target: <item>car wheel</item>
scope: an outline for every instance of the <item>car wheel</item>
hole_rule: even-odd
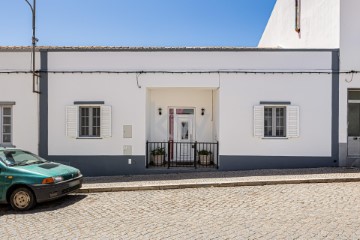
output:
[[[23,211],[31,209],[35,204],[35,199],[34,194],[27,188],[25,188],[21,187],[23,188],[18,188],[14,190],[11,194],[10,199],[10,203],[13,209],[19,211]]]

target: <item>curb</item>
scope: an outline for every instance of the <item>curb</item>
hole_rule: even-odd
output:
[[[223,187],[229,187],[252,186],[277,185],[288,184],[299,184],[322,183],[335,183],[356,182],[360,182],[360,177],[355,177],[353,178],[347,178],[325,179],[303,179],[281,180],[272,180],[250,181],[227,182],[215,183],[209,183],[173,184],[156,185],[148,186],[135,186],[113,187],[84,187],[76,191],[76,193],[94,193],[111,192],[134,191],[160,190],[184,189],[189,188],[200,188]]]

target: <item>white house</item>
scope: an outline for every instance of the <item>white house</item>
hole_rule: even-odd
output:
[[[81,169],[85,175],[105,175],[151,173],[171,171],[182,171],[186,168],[201,170],[207,169],[234,170],[269,168],[286,168],[342,166],[350,162],[348,158],[360,155],[360,136],[358,153],[354,134],[359,130],[360,100],[357,89],[359,62],[356,52],[360,50],[356,44],[360,35],[349,28],[351,19],[356,19],[356,9],[360,9],[360,4],[353,0],[324,0],[311,4],[311,0],[295,1],[286,1],[278,0],[258,48],[206,47],[151,48],[99,47],[37,47],[38,62],[40,95],[32,92],[32,76],[29,70],[31,49],[27,47],[0,47],[0,83],[6,90],[0,97],[2,134],[1,142],[33,151],[48,159],[72,165]],[[355,125],[351,128],[355,133],[349,136],[347,129],[348,105],[350,118]],[[321,20],[325,24],[322,35],[311,28],[319,26]],[[209,157],[200,157],[201,153],[207,153]]]
[[[339,48],[340,37],[340,0],[277,0],[270,18],[258,46],[260,48],[272,47],[285,48]]]
[[[336,128],[331,121],[334,110],[332,99],[332,91],[335,77],[331,73],[338,64],[337,50],[290,50],[268,49],[216,48],[95,48],[78,47],[72,48],[44,47],[39,49],[40,67],[40,154],[46,158],[79,167],[85,174],[94,175],[129,173],[142,173],[166,167],[171,163],[171,168],[197,162],[194,143],[197,142],[196,151],[207,150],[212,152],[212,164],[200,165],[196,167],[217,167],[221,170],[264,168],[335,166],[337,159],[333,149],[334,141],[333,132]],[[31,49],[1,48],[7,60],[3,60],[5,69],[23,70],[12,63],[19,64],[19,59]],[[17,137],[17,132],[26,131],[21,124],[29,118],[18,119],[14,113],[13,143],[19,147],[28,148],[23,142],[32,142],[37,133]],[[151,151],[158,146],[166,149],[166,166],[151,166]],[[6,85],[16,81],[31,81],[31,75],[22,73],[1,74],[1,82]],[[2,101],[15,103],[12,107],[15,113],[22,107],[21,100],[24,96],[12,99],[5,95]],[[24,91],[36,99],[36,94],[31,94],[31,84]],[[33,116],[37,119],[37,108],[33,105]],[[37,126],[36,120],[32,125]]]
[[[298,0],[292,1],[278,0],[263,36],[259,43],[259,47],[309,48],[339,48],[340,72],[339,87],[339,112],[338,116],[339,126],[339,162],[340,166],[351,165],[360,155],[360,123],[359,118],[360,98],[359,94],[360,86],[360,77],[359,73],[360,69],[360,37],[359,28],[356,24],[357,20],[357,15],[360,9],[360,5],[359,1],[353,0]],[[299,17],[299,21],[292,26],[301,28],[299,32],[292,31],[290,25]],[[300,11],[295,7],[300,4]]]

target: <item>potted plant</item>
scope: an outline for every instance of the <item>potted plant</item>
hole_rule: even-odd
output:
[[[205,149],[204,150],[200,150],[198,153],[199,159],[200,164],[205,165],[209,165],[211,162],[211,158],[212,152]]]
[[[151,151],[152,161],[155,166],[159,166],[163,165],[165,157],[165,148],[158,147],[156,148],[155,149]]]

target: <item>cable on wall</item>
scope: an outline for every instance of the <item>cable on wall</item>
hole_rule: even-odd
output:
[[[354,73],[357,73],[354,71],[350,71],[351,77],[351,79],[349,80],[345,79],[345,81],[348,83],[352,82],[354,75]]]
[[[206,73],[210,74],[212,73],[221,74],[225,73],[226,74],[359,74],[360,72],[355,70],[349,71],[260,71],[238,70],[231,70],[197,71],[165,71],[161,70],[147,71],[104,71],[100,70],[80,71],[72,71],[66,70],[58,71],[60,70],[55,71],[47,70],[40,70],[35,72],[38,73],[62,74],[135,74],[154,74],[158,73],[167,74],[202,74]],[[0,71],[0,74],[32,74],[32,71]]]
[[[141,86],[140,84],[139,86],[139,77],[142,73],[143,72],[139,72],[137,73],[136,74],[136,80],[137,86],[140,90]]]

